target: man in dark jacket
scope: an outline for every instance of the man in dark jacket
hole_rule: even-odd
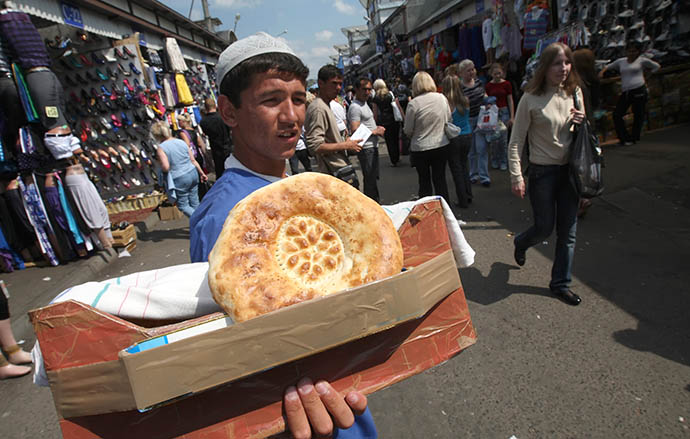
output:
[[[213,98],[207,98],[205,102],[206,115],[201,120],[200,125],[204,133],[208,137],[215,168],[216,179],[220,178],[224,170],[224,162],[232,151],[232,139],[229,128],[223,121],[221,117],[217,112],[217,106]]]

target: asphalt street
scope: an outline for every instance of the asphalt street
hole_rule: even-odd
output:
[[[583,299],[581,306],[571,307],[552,296],[548,289],[555,239],[554,235],[527,253],[527,264],[519,268],[513,260],[512,236],[531,225],[530,202],[511,196],[507,172],[491,171],[492,187],[474,186],[474,202],[469,209],[456,209],[456,215],[467,223],[462,229],[477,254],[474,266],[459,270],[474,325],[478,334],[477,343],[446,363],[369,396],[370,405],[382,438],[618,438],[690,438],[690,315],[690,145],[687,141],[688,125],[648,133],[639,144],[629,147],[605,146],[607,189],[578,224],[573,288]],[[26,315],[27,310],[46,304],[65,287],[78,283],[188,262],[188,221],[158,222],[142,234],[131,257],[119,258],[107,254],[59,267],[38,268],[2,275],[11,292],[12,325],[18,338],[31,348],[35,339]],[[0,435],[4,438],[61,438],[50,390],[32,385],[30,377],[0,381]],[[379,186],[384,205],[415,198],[417,187],[416,173],[405,156],[401,167],[389,167],[387,156],[382,155]]]

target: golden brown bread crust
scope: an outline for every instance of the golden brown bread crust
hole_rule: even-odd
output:
[[[243,321],[298,302],[329,294],[391,276],[402,271],[403,253],[399,237],[390,219],[379,205],[348,184],[326,174],[304,173],[270,184],[252,193],[236,205],[231,211],[209,257],[209,285],[215,301],[238,322]]]

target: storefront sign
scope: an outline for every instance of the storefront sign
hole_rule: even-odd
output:
[[[476,0],[476,12],[479,13],[483,12],[485,8],[484,7],[484,0]]]
[[[65,23],[72,26],[82,29],[84,28],[84,24],[80,9],[78,7],[65,2],[61,2],[61,10]]]

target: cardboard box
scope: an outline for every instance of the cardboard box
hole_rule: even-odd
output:
[[[41,346],[64,438],[73,439],[116,437],[139,438],[162,437],[208,438],[265,437],[281,432],[285,429],[281,408],[283,390],[303,376],[329,380],[339,393],[357,389],[365,393],[371,393],[446,361],[477,341],[455,266],[448,260],[450,247],[439,202],[431,202],[415,208],[400,230],[407,272],[359,289],[357,300],[345,300],[352,291],[294,306],[241,324],[179,341],[137,354],[127,355],[122,350],[167,333],[170,338],[188,328],[201,328],[204,322],[221,322],[221,313],[163,327],[146,328],[117,318],[78,302],[63,302],[30,312],[30,316]],[[191,390],[193,395],[141,413],[131,407],[144,406]],[[412,302],[396,300],[390,288],[406,288],[426,292]],[[301,327],[288,317],[292,312],[312,319],[306,339],[297,337]],[[238,334],[246,331],[244,338],[251,341],[239,353],[223,352],[222,344],[236,336],[234,343],[247,343]],[[340,325],[330,321],[336,313],[323,311],[337,304],[350,310],[339,310],[351,314]],[[255,370],[271,368],[217,387],[217,382]],[[275,357],[290,353],[296,360],[273,367]],[[421,307],[431,309],[418,319],[404,310]],[[337,347],[330,347],[336,337],[355,338]],[[330,335],[330,331],[347,331],[346,325],[360,334]],[[85,412],[113,412],[81,417]],[[379,297],[384,302],[368,303],[372,297]],[[276,324],[272,329],[264,327],[271,319]],[[456,290],[443,298],[445,288]],[[229,369],[242,368],[240,372]]]
[[[130,224],[123,230],[116,230],[112,231],[113,241],[113,246],[119,248],[126,247],[133,242],[135,242],[137,237],[136,232],[134,225]]]
[[[159,217],[161,221],[165,221],[179,219],[185,216],[176,206],[159,206]]]

